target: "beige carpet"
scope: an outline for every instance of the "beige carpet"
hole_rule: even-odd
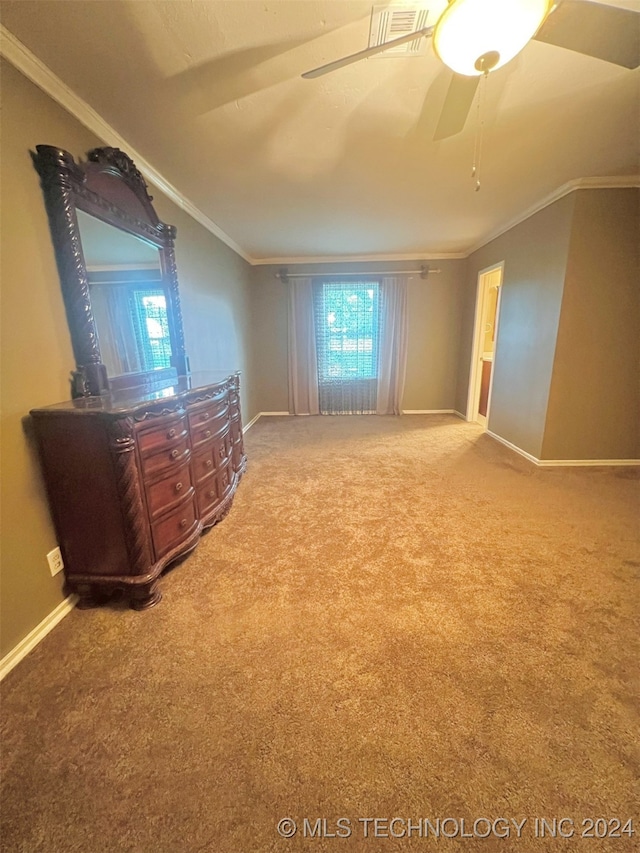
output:
[[[638,850],[638,838],[581,839],[590,818],[605,818],[596,831],[617,834],[614,819],[634,818],[640,834],[637,578],[640,565],[638,476],[629,469],[541,470],[452,416],[407,416],[401,419],[372,417],[264,418],[246,434],[249,468],[228,518],[204,538],[198,550],[162,580],[163,603],[145,614],[117,608],[71,613],[2,684],[4,730],[2,850],[169,853],[277,851],[617,851]],[[536,819],[570,818],[559,826],[571,839],[536,837]],[[276,825],[285,816],[297,821],[296,836],[281,838]]]

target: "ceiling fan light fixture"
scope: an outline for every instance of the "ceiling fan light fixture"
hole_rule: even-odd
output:
[[[453,72],[467,76],[479,76],[485,72],[499,68],[515,57],[535,34],[553,5],[553,0],[449,0],[449,5],[440,17],[436,25],[433,38],[434,47],[438,56]]]

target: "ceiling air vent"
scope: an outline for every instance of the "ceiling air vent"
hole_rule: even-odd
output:
[[[423,28],[427,25],[428,10],[422,7],[407,4],[394,6],[373,6],[369,40],[369,47],[376,46]],[[427,50],[427,39],[419,38],[378,54],[379,57],[414,56],[424,55]]]

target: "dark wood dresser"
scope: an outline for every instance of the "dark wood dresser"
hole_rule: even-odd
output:
[[[195,547],[203,530],[219,522],[229,512],[237,486],[246,466],[242,432],[238,374],[222,378],[208,374],[193,374],[160,391],[134,390],[77,399],[31,411],[39,448],[50,505],[65,566],[68,589],[80,595],[79,607],[89,607],[106,602],[117,590],[124,593],[134,609],[145,609],[156,605],[162,596],[157,587],[160,574],[169,563]]]

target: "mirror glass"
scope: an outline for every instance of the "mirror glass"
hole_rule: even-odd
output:
[[[171,344],[166,292],[158,247],[81,211],[76,210],[89,283],[91,307],[96,327],[101,358],[110,377],[163,369],[171,366]]]

